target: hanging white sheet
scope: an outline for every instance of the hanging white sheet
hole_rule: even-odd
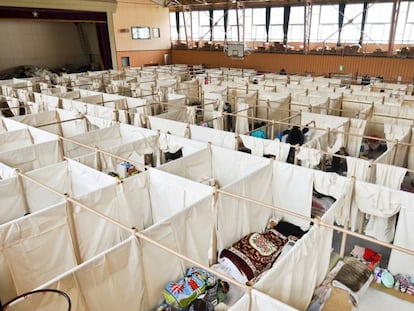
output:
[[[413,241],[414,231],[413,223],[414,215],[414,194],[402,191],[398,192],[401,202],[401,207],[395,234],[394,244],[414,251],[414,239]],[[408,255],[392,249],[389,261],[388,268],[393,274],[401,273],[410,275],[414,275],[414,256]]]
[[[152,209],[153,221],[155,223],[165,219],[190,206],[196,202],[207,197],[212,196],[213,188],[193,181],[176,176],[154,169],[150,169],[148,170],[150,177],[150,185],[149,191]],[[156,187],[151,186],[153,184],[157,185]]]
[[[158,167],[160,170],[198,182],[207,182],[213,177],[212,170],[212,156],[210,150],[206,148],[195,153],[173,161],[169,162]]]
[[[315,168],[319,165],[322,158],[322,154],[320,150],[313,149],[304,147],[301,147],[299,153],[298,152],[297,157],[301,162],[301,166],[305,167],[306,168]]]
[[[220,111],[212,111],[213,117],[213,128],[219,130],[223,130],[224,128],[224,122],[223,113]]]
[[[237,103],[236,112],[237,116],[236,117],[236,125],[235,132],[241,134],[246,134],[249,130],[249,121],[247,117],[248,116],[249,108],[249,104],[248,104],[244,102],[239,102]]]
[[[371,178],[371,171],[372,161],[363,159],[356,158],[349,156],[346,157],[347,165],[347,176],[350,177],[355,177],[357,181],[358,180],[365,181],[369,181]]]
[[[2,281],[0,287],[0,293],[3,299],[8,300],[14,297],[10,297],[11,294],[20,294],[29,291],[69,269],[74,267],[76,263],[71,237],[68,228],[65,208],[65,204],[62,204],[45,210],[41,213],[36,213],[9,223],[0,226],[0,242],[1,246],[0,257],[0,269],[2,276]]]
[[[20,130],[12,131],[0,134],[0,153],[15,150],[24,147],[29,146],[33,144],[33,139],[28,129],[22,129]]]
[[[354,196],[352,203],[353,208],[357,208],[364,213],[378,217],[387,218],[391,217],[398,213],[402,206],[401,196],[399,196],[399,192],[385,187],[369,183],[359,181],[355,181]],[[391,242],[394,236],[395,219],[390,219],[390,222],[382,221],[377,226],[375,219],[368,228],[368,233],[372,232],[377,238],[387,242]],[[386,227],[381,227],[382,223]]]
[[[312,198],[313,186],[313,174],[312,170],[277,161],[273,161],[273,178],[272,182],[273,194],[273,205],[310,217],[311,215]],[[304,230],[309,229],[309,221],[303,220],[293,216],[283,216],[288,221],[300,227]]]
[[[339,175],[335,173],[329,173],[317,170],[314,170],[314,187],[316,191],[323,194],[331,196],[338,200],[339,198],[343,197],[343,202],[337,205],[337,212],[335,216],[335,221],[340,225],[344,225],[346,221],[350,216],[349,214],[350,208],[353,184],[351,178],[344,177]]]
[[[387,218],[378,216],[371,215],[365,229],[365,234],[372,236],[382,241],[390,242],[394,239],[396,219],[396,215]],[[388,187],[392,189],[399,190],[407,170],[403,168],[387,165],[377,163],[376,166],[376,185],[382,185]]]
[[[285,311],[296,311],[296,309],[275,299],[275,298],[269,296],[257,290],[253,289],[251,292],[251,300],[248,295],[244,295],[240,300],[228,309],[228,311],[247,311],[245,310],[254,311],[270,310]]]
[[[248,154],[214,146],[211,146],[212,158],[212,177],[216,179],[221,187],[228,185],[240,179],[242,179],[254,172],[265,167],[269,167],[270,161],[269,159],[260,157],[253,157]]]
[[[214,145],[220,146],[225,148],[234,149],[236,148],[236,140],[235,133],[222,131],[209,128],[201,126],[194,125],[190,125],[191,138],[203,142],[210,142]]]
[[[108,250],[96,257],[73,269],[53,280],[41,286],[40,288],[54,288],[62,290],[71,296],[73,310],[97,310],[108,311],[116,309],[125,310],[129,310],[132,308],[138,310],[148,310],[155,306],[149,307],[146,302],[146,293],[145,278],[143,273],[142,252],[135,237],[131,238]],[[60,309],[64,309],[67,304],[64,299],[60,299],[58,305],[57,300],[50,306],[47,301],[43,300],[41,306],[35,309],[41,311],[57,310],[61,305]]]
[[[0,224],[2,224],[17,218],[22,217],[26,212],[25,199],[25,195],[19,181],[18,177],[11,177],[11,178],[0,180]]]
[[[353,157],[359,157],[361,144],[362,142],[362,136],[364,133],[367,122],[366,120],[358,119],[350,119],[349,133],[352,134],[348,135],[347,146],[346,146],[348,154]]]
[[[4,117],[2,118],[3,124],[7,130],[9,132],[17,130],[22,129],[28,128],[28,126],[22,123],[16,121],[11,118],[4,118]]]
[[[0,180],[3,180],[17,176],[16,175],[16,171],[15,169],[4,164],[0,162]]]
[[[26,173],[27,176],[53,189],[62,195],[66,193],[72,197],[76,197],[103,187],[116,183],[116,179],[110,176],[97,171],[93,169],[68,159],[67,161],[62,162],[51,165],[35,170]],[[50,206],[62,202],[63,198],[40,186],[23,177],[23,182],[26,194],[30,200],[28,200],[29,210],[34,211],[40,210],[46,206]]]
[[[0,161],[12,167],[18,168],[23,172],[25,172],[58,162],[62,160],[62,155],[59,148],[58,141],[52,141],[33,145],[7,152],[0,153]]]
[[[245,200],[239,199],[223,194],[219,194],[217,204],[218,221],[217,228],[218,232],[217,235],[218,249],[220,250],[230,246],[244,236],[252,232],[263,232],[270,217],[275,215],[274,211],[249,202]],[[257,171],[234,183],[222,188],[222,190],[228,192],[262,202],[268,204],[272,204],[272,173],[270,167],[268,166]],[[260,187],[256,186],[260,184]]]
[[[408,150],[408,157],[407,155],[408,161],[408,166],[407,164],[408,169],[413,170],[414,170],[414,127],[411,131],[411,137],[410,144],[411,144]],[[414,177],[414,173],[412,172],[409,173],[411,177]]]
[[[200,201],[168,219],[142,232],[144,234],[157,242],[203,265],[209,266],[209,252],[213,228],[215,221],[214,213],[211,204],[211,198]],[[146,279],[151,279],[151,286],[147,288],[147,297],[149,305],[156,306],[162,302],[162,297],[160,293],[167,282],[182,277],[185,268],[190,264],[182,260],[178,257],[166,252],[155,246],[147,242],[143,242],[143,258],[145,269],[144,268]]]
[[[104,107],[93,104],[86,104],[87,109],[86,114],[90,116],[101,118],[108,120],[114,121],[118,121],[116,115],[116,114],[112,108]]]
[[[274,264],[272,268],[254,285],[254,288],[291,306],[300,310],[306,310],[312,297],[316,285],[320,284],[325,277],[329,267],[333,230],[322,226],[313,226],[300,240],[296,242],[291,251]],[[335,203],[330,209],[322,218],[325,223],[333,224],[333,219],[336,212]]]
[[[263,156],[264,152],[264,143],[265,143],[263,139],[251,136],[243,135],[239,135],[239,136],[242,140],[244,146],[247,148],[251,150],[251,154],[257,156]]]
[[[158,130],[165,133],[168,133],[182,137],[188,137],[187,124],[183,122],[180,122],[166,119],[158,117],[148,116],[149,123],[152,130]]]
[[[280,120],[289,116],[289,111],[288,113],[289,107],[290,97],[288,93],[285,94],[281,93],[270,92],[264,91],[258,91],[258,98],[257,117],[262,119],[271,120]]]

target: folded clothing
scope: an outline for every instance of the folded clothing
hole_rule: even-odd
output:
[[[288,222],[284,221],[279,221],[276,225],[271,228],[275,230],[279,233],[292,240],[297,240],[301,238],[308,231],[302,231],[300,227]]]
[[[164,298],[168,305],[171,305],[175,307],[186,307],[193,301],[206,291],[206,289],[215,285],[217,281],[214,275],[200,268],[196,267],[190,267],[186,272],[184,277],[176,281],[171,281],[166,284],[163,290],[163,294]]]
[[[367,282],[370,277],[372,273],[370,269],[365,265],[356,259],[354,258],[347,258],[343,261],[345,262],[333,280],[341,283],[353,291],[356,292]]]

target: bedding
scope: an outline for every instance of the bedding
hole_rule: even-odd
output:
[[[357,258],[347,257],[346,258],[339,260],[333,269],[328,274],[322,283],[315,290],[311,303],[308,308],[308,311],[325,310],[338,310],[338,306],[343,306],[343,310],[354,309],[358,304],[362,296],[364,295],[373,279],[372,271],[364,264],[359,261]]]
[[[222,250],[220,254],[220,259],[226,258],[234,264],[242,274],[246,276],[247,280],[251,280],[270,268],[281,253],[285,245],[290,241],[295,241],[301,238],[306,232],[300,229],[299,227],[284,221],[279,221],[262,233],[254,232],[243,237],[228,248]]]
[[[335,201],[336,200],[332,197],[323,195],[314,191],[313,194],[312,200],[311,217],[318,217],[320,218],[325,214]]]

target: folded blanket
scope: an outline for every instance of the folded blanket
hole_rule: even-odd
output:
[[[350,295],[352,303],[357,306],[361,298],[365,293],[369,287],[373,279],[372,271],[364,264],[358,260],[354,258],[349,257],[344,260],[345,262],[334,278],[332,284],[334,288],[339,288],[346,291]]]
[[[340,282],[354,292],[358,292],[361,287],[366,283],[371,275],[371,270],[365,265],[354,258],[346,258],[345,263],[338,272],[334,279],[334,281]]]
[[[287,242],[289,238],[272,229],[262,233],[250,233],[235,243],[229,248],[223,250],[220,255],[221,258],[226,257],[233,262],[236,267],[250,280],[269,268],[280,253],[283,247]]]

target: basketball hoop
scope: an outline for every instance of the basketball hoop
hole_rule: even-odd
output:
[[[61,296],[67,301],[67,305],[68,305],[67,311],[71,311],[71,302],[70,298],[68,294],[60,290],[54,289],[40,289],[38,290],[34,290],[20,295],[7,302],[2,306],[0,304],[0,310],[2,311],[6,311],[12,303],[16,303],[21,299],[27,300],[29,297],[37,294],[52,293],[57,294]]]
[[[244,51],[245,47],[244,48],[244,43],[236,42],[232,43],[229,43],[227,47],[227,56],[231,58],[233,60],[244,60],[244,55],[245,55]]]

